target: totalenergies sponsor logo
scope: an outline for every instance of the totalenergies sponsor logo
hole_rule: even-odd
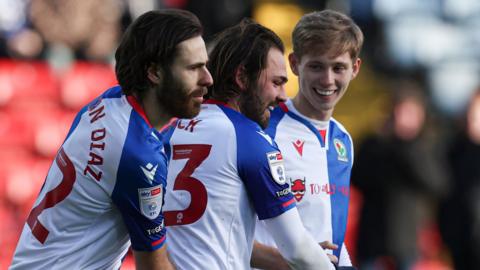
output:
[[[307,185],[305,176],[303,179],[299,178],[293,180],[290,177],[290,190],[297,202],[300,202],[303,198],[306,192],[311,195],[315,196],[323,194],[329,195],[339,194],[348,197],[349,195],[349,186],[345,185],[327,184],[311,183]]]

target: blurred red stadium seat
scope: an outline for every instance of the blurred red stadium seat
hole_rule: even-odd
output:
[[[0,196],[4,205],[13,207],[18,210],[16,214],[19,218],[19,219],[24,221],[30,210],[38,194],[46,176],[52,160],[40,157],[21,151],[13,152],[14,148],[9,150],[0,152]]]
[[[59,101],[59,87],[57,78],[52,70],[46,62],[40,61],[26,61],[7,59],[0,59],[0,106],[6,106],[12,103],[19,102],[26,100],[33,100],[38,103],[44,102],[55,101]]]
[[[10,265],[14,250],[22,229],[24,222],[20,223],[16,217],[14,212],[10,207],[0,204],[0,231],[2,232],[0,235],[0,242],[2,246],[0,250],[0,269],[7,269]]]
[[[0,147],[2,151],[7,147],[21,147],[29,150],[33,150],[33,131],[30,126],[27,122],[23,120],[24,116],[20,114],[12,113],[6,110],[2,110],[4,111],[0,111]]]
[[[22,147],[27,150],[45,157],[53,157],[65,138],[75,115],[73,112],[56,109],[47,110],[43,109],[35,109],[31,108],[26,110],[15,108],[0,110],[0,121],[3,125],[0,125],[0,147],[12,147],[10,146]]]
[[[7,269],[10,264],[15,247],[26,219],[43,184],[46,175],[52,161],[42,158],[36,157],[27,151],[17,148],[3,148],[0,152],[0,229],[0,242],[3,246],[0,250],[0,269]]]
[[[49,118],[44,118],[41,124],[35,125],[34,136],[34,148],[37,153],[45,157],[53,158],[66,137],[67,134],[75,116],[75,114],[67,111],[57,111],[52,113],[53,117]]]
[[[71,66],[71,67],[61,78],[61,100],[66,107],[77,110],[85,105],[107,89],[117,84],[116,77],[112,67],[106,64],[96,63],[78,61]]]

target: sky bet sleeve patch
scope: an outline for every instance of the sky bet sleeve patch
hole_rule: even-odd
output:
[[[140,208],[143,215],[151,220],[157,218],[160,213],[162,208],[162,204],[163,192],[162,185],[157,185],[157,186],[146,188],[142,188],[138,189]]]
[[[272,176],[276,183],[280,185],[286,184],[285,167],[284,169],[283,157],[281,153],[282,152],[276,151],[275,152],[271,152],[267,153],[267,158]]]

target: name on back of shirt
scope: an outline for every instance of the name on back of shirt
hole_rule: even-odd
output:
[[[88,175],[92,177],[97,181],[100,181],[103,173],[99,166],[103,165],[104,159],[102,155],[105,148],[105,140],[107,133],[105,127],[100,127],[92,130],[90,135],[89,158],[83,172],[86,177]],[[88,115],[90,118],[90,123],[92,124],[101,119],[106,115],[104,111],[105,105],[99,106],[101,103],[101,99],[99,99],[89,107],[88,110]]]

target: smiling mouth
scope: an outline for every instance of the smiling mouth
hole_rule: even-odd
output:
[[[322,90],[315,88],[313,88],[316,93],[323,96],[329,96],[335,93],[335,90]]]

